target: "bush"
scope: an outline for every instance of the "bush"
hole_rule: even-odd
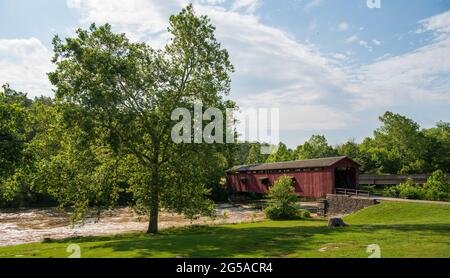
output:
[[[266,215],[269,219],[276,220],[293,220],[300,219],[304,217],[309,216],[305,211],[299,210],[297,205],[298,197],[295,193],[291,177],[283,176],[276,182],[274,186],[270,188],[269,198],[269,202],[268,207],[264,211]]]
[[[404,183],[402,183],[397,186],[398,187],[399,195],[400,198],[409,199],[413,199],[417,200],[419,199],[423,199],[425,195],[423,190],[419,185],[415,184],[411,178],[410,178]]]
[[[438,201],[450,201],[450,184],[448,179],[446,175],[440,170],[433,173],[424,185],[425,197],[427,200]]]
[[[448,179],[446,175],[443,171],[439,170],[433,173],[424,185],[425,186],[421,187],[414,183],[412,179],[408,179],[405,183],[402,183],[397,186],[389,187],[384,190],[384,196],[389,197],[409,199],[418,199],[436,201],[450,201],[450,184]]]
[[[299,210],[299,214],[301,218],[311,218],[311,215],[309,211],[307,210]]]
[[[396,186],[389,186],[384,189],[383,194],[384,196],[394,198],[399,198],[400,196],[400,192],[398,187]]]
[[[389,197],[395,198],[412,199],[423,199],[425,195],[424,189],[419,186],[420,185],[414,184],[414,183],[412,179],[408,179],[407,181],[396,186],[392,186],[385,189],[384,192],[384,196]]]

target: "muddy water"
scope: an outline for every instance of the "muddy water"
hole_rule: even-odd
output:
[[[103,213],[101,219],[88,219],[84,225],[80,225],[72,226],[69,221],[69,215],[66,213],[62,213],[54,209],[37,209],[10,211],[0,211],[0,246],[5,246],[25,243],[40,242],[45,238],[58,239],[80,236],[91,236],[108,235],[132,232],[142,232],[146,231],[148,218],[137,215],[130,208],[122,208]],[[232,206],[224,204],[218,206],[215,219],[207,218],[201,218],[192,222],[180,215],[176,215],[164,212],[160,213],[160,220],[159,224],[161,229],[176,227],[187,226],[192,224],[199,225],[226,224],[259,221],[264,219],[263,213],[259,210],[251,207],[237,206]]]

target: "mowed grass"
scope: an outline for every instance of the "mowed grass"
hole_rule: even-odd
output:
[[[247,258],[283,257],[296,258],[310,257],[319,258],[367,258],[370,254],[366,252],[368,245],[377,244],[381,247],[381,257],[410,258],[435,257],[450,258],[450,206],[429,204],[383,202],[382,204],[363,210],[345,218],[346,222],[352,226],[341,228],[328,228],[326,220],[284,221],[269,221],[257,223],[204,227],[196,227],[167,230],[158,235],[128,234],[109,237],[98,237],[74,239],[49,243],[39,243],[5,247],[0,248],[0,257],[47,257],[64,258],[71,255],[65,251],[70,244],[75,243],[81,247],[81,257],[86,258],[113,257],[137,258],[148,257],[172,258],[179,257],[191,258],[195,257],[210,258],[224,257]]]

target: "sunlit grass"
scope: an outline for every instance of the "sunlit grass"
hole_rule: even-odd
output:
[[[73,239],[48,243],[27,244],[0,248],[0,257],[69,257],[66,249],[69,244],[76,243],[81,247],[81,257],[87,258],[112,257],[162,257],[166,258],[185,257],[262,257],[368,257],[367,245],[378,244],[381,248],[381,257],[450,257],[450,206],[412,203],[398,203],[386,202],[349,216],[344,220],[351,226],[343,228],[328,228],[326,220],[280,221],[269,221],[256,223],[202,227],[180,228],[163,231],[160,235],[128,234],[114,236]]]

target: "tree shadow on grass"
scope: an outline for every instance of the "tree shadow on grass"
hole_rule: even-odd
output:
[[[96,237],[72,239],[66,241],[82,243],[87,242],[98,242],[93,246],[87,248],[92,251],[107,248],[113,250],[112,256],[123,254],[127,254],[134,257],[199,257],[203,258],[216,257],[284,257],[300,252],[315,250],[320,246],[330,243],[330,239],[337,235],[335,239],[342,235],[342,240],[350,241],[357,237],[361,238],[367,234],[367,238],[386,232],[399,235],[406,233],[405,238],[412,232],[425,236],[432,234],[449,238],[450,234],[450,224],[407,225],[356,225],[340,228],[330,228],[323,226],[325,222],[312,223],[308,221],[302,221],[287,227],[278,227],[271,225],[259,225],[254,227],[238,228],[226,226],[179,228],[165,231],[157,235],[136,234],[120,235],[112,237]],[[304,225],[308,223],[318,226]]]

